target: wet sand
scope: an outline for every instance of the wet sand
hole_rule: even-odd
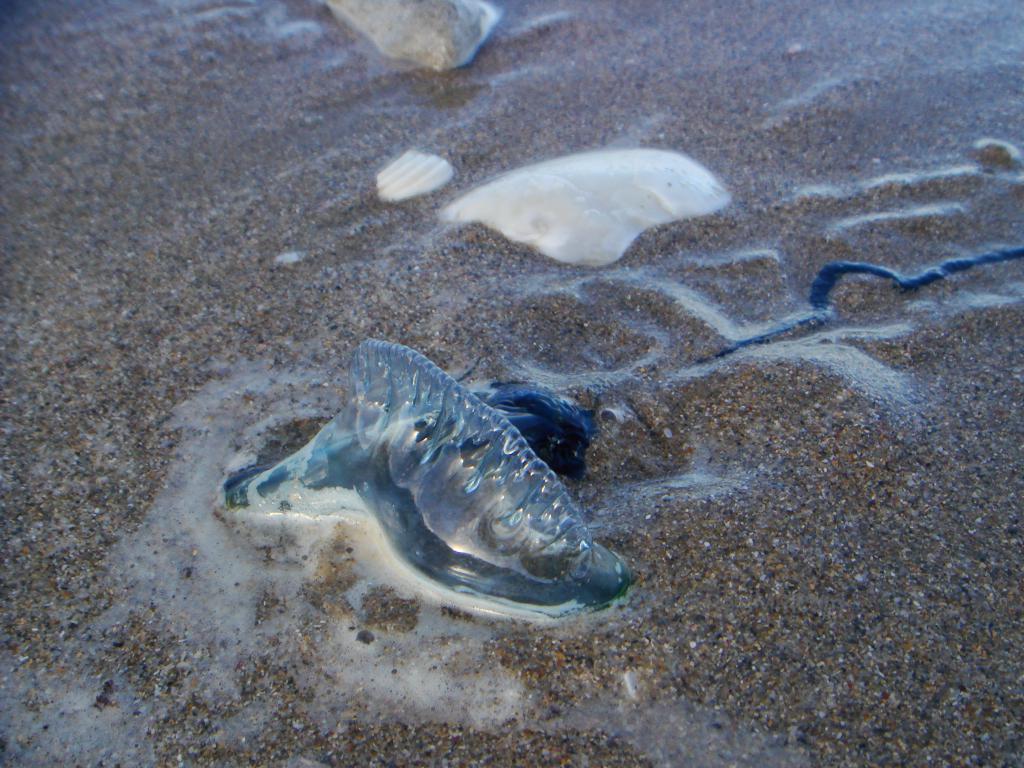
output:
[[[392,68],[314,2],[8,3],[0,13],[0,294],[4,340],[0,362],[0,763],[19,764],[532,765],[1022,765],[1024,421],[1024,262],[985,266],[907,294],[869,277],[845,277],[834,293],[834,320],[719,359],[713,355],[743,336],[803,310],[816,272],[833,259],[868,261],[906,271],[1024,241],[1024,177],[1019,166],[972,147],[987,136],[1024,146],[1024,11],[1015,2],[847,2],[842,10],[806,2],[505,2],[505,17],[470,67],[441,75]],[[298,444],[343,401],[348,354],[367,336],[407,343],[457,375],[545,384],[595,409],[601,426],[586,479],[569,487],[591,513],[596,537],[629,560],[639,579],[627,602],[601,614],[551,625],[492,619],[417,598],[363,570],[356,534],[251,531],[215,515],[216,484],[239,454],[277,455]],[[687,151],[721,177],[735,200],[721,215],[648,230],[617,264],[596,271],[556,264],[481,227],[444,229],[435,215],[447,200],[496,173],[559,154],[610,145]],[[393,206],[375,200],[375,172],[410,146],[447,157],[457,176],[442,192]]]

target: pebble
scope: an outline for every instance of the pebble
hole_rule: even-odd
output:
[[[375,636],[373,632],[369,630],[364,629],[357,632],[356,639],[360,642],[368,645],[375,641]]]
[[[992,138],[983,138],[975,142],[973,147],[976,158],[986,168],[1006,170],[1020,168],[1022,161],[1022,154],[1019,148],[1009,142]]]

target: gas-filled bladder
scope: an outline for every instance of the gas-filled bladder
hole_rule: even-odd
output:
[[[604,607],[625,594],[631,580],[629,569],[617,555],[593,541],[581,513],[558,477],[538,456],[511,422],[420,354],[402,345],[370,340],[357,347],[350,370],[351,393],[348,405],[301,450],[268,469],[252,468],[235,474],[224,483],[224,504],[228,511],[304,517],[343,516],[348,512],[367,512],[374,517],[397,556],[439,586],[485,600],[498,611],[531,612],[555,616]]]

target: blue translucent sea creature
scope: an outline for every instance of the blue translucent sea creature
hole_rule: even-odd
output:
[[[625,593],[632,578],[621,558],[593,541],[580,512],[555,473],[541,460],[509,419],[466,389],[417,352],[403,346],[368,340],[356,349],[350,371],[352,391],[348,405],[301,450],[269,469],[244,471],[228,479],[223,487],[226,508],[313,516],[326,515],[359,505],[373,514],[397,554],[424,575],[450,589],[552,616],[603,607]],[[543,425],[558,423],[589,438],[594,430],[587,414],[582,427],[575,422],[584,416],[548,394],[503,385],[492,396],[508,405],[518,403],[520,424],[548,435]],[[567,451],[570,465],[583,457],[579,439],[552,440],[556,456]]]

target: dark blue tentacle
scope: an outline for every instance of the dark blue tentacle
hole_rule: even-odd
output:
[[[585,452],[597,430],[592,413],[550,392],[519,383],[494,383],[492,392],[482,398],[490,406],[500,411],[520,432],[537,455],[556,473],[576,479],[582,478],[585,472]]]
[[[867,274],[892,280],[900,289],[907,291],[915,290],[952,275],[978,266],[1004,262],[1024,257],[1024,246],[986,252],[976,256],[950,259],[914,275],[905,276],[887,267],[863,262],[839,261],[828,263],[822,267],[812,284],[808,299],[811,309],[808,314],[780,325],[764,333],[741,340],[716,353],[715,358],[724,357],[748,346],[767,343],[781,335],[806,325],[822,325],[832,317],[831,293],[844,274]]]

